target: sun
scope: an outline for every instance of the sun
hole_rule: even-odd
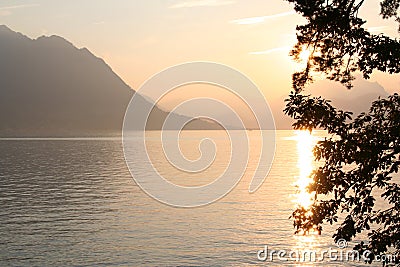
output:
[[[305,63],[309,61],[308,60],[311,54],[309,50],[310,49],[303,49],[300,53],[298,57],[300,61],[300,62],[304,63],[303,62]]]

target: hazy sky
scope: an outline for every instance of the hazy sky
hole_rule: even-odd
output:
[[[149,77],[167,67],[184,62],[197,60],[218,62],[232,66],[250,77],[262,90],[268,99],[281,96],[290,90],[291,74],[297,67],[288,56],[288,52],[295,41],[295,27],[303,21],[302,17],[293,13],[292,6],[283,0],[254,0],[250,1],[228,0],[82,0],[59,1],[55,0],[32,0],[20,1],[2,0],[0,4],[0,23],[33,38],[43,35],[59,35],[67,39],[79,47],[87,47],[96,55],[103,58],[132,88],[137,88]],[[360,14],[369,19],[368,26],[374,31],[379,31],[396,36],[396,23],[389,23],[378,18],[379,1],[370,0]],[[372,78],[383,85],[388,92],[399,91],[400,86],[399,77],[377,74]]]

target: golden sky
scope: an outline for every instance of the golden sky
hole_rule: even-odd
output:
[[[300,66],[293,63],[288,55],[290,48],[295,42],[295,26],[303,22],[302,17],[294,13],[291,5],[284,0],[149,0],[145,1],[137,0],[71,0],[67,1],[53,0],[2,0],[0,4],[0,23],[33,38],[43,35],[60,35],[73,43],[78,47],[86,47],[96,55],[103,58],[132,88],[136,89],[147,79],[158,72],[170,66],[189,61],[212,61],[226,64],[237,69],[252,79],[260,88],[268,99],[280,97],[290,91],[292,72]],[[368,21],[367,27],[374,32],[381,32],[397,37],[397,24],[379,19],[379,0],[368,0],[361,13]],[[399,91],[400,86],[399,77],[378,73],[373,75],[372,81],[377,81],[389,92]]]

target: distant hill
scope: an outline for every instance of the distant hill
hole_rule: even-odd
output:
[[[320,95],[328,99],[332,100],[333,105],[341,109],[352,111],[356,115],[362,112],[367,112],[371,106],[372,102],[378,99],[378,97],[387,97],[389,94],[385,90],[379,83],[375,82],[371,82],[362,78],[361,76],[358,76],[354,82],[354,87],[349,90],[339,83],[327,80],[321,81],[311,85],[307,88],[306,93],[310,93],[313,95],[318,96]]]
[[[386,97],[389,95],[379,83],[375,82],[371,82],[362,78],[361,76],[358,76],[354,82],[354,86],[350,91],[338,82],[327,80],[318,81],[306,87],[305,91],[302,93],[306,95],[309,94],[313,96],[321,96],[332,101],[332,105],[339,109],[353,112],[353,118],[354,117],[362,112],[367,112],[371,106],[372,102],[378,99],[378,97]],[[284,101],[289,95],[284,95],[272,102],[271,108],[274,114],[277,129],[290,129],[293,122],[292,119],[284,115],[282,110],[286,107]]]
[[[60,36],[41,37],[37,39],[31,39],[4,26],[0,26],[0,137],[39,136],[99,136],[120,134],[126,108],[131,98],[135,93],[102,59],[95,56],[86,48],[79,49]],[[155,106],[147,126],[149,130],[160,129],[163,122],[168,113]],[[187,128],[196,129],[213,129],[219,127],[203,120],[196,120]],[[140,96],[142,100],[141,105],[153,105]],[[176,119],[183,118],[179,115],[173,114]]]

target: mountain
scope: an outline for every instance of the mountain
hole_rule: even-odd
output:
[[[339,109],[353,112],[353,118],[362,112],[367,112],[369,109],[373,101],[378,99],[378,97],[386,97],[389,95],[379,83],[375,82],[371,82],[362,78],[362,76],[357,76],[355,81],[353,83],[354,87],[350,90],[347,89],[339,83],[328,80],[320,80],[306,87],[304,92],[302,94],[314,96],[321,96],[332,101],[333,106]],[[285,104],[284,100],[288,98],[288,95],[284,95],[270,102],[271,108],[273,112],[277,129],[292,129],[291,125],[295,121],[283,114],[283,109],[285,108]]]
[[[328,99],[332,100],[332,104],[336,107],[343,110],[352,111],[356,115],[368,111],[373,101],[377,100],[380,97],[384,98],[389,95],[379,83],[370,81],[363,79],[361,75],[358,75],[353,83],[354,87],[349,90],[339,83],[327,80],[321,81],[311,85],[307,88],[306,93],[310,93],[314,96],[322,96]]]
[[[120,134],[126,108],[135,91],[130,88],[102,59],[95,56],[86,48],[78,49],[71,43],[59,36],[42,37],[31,39],[4,26],[0,26],[0,137],[47,136],[99,136]],[[165,118],[170,114],[155,106],[147,126],[148,130],[160,129]],[[210,129],[219,128],[214,124],[200,120],[196,120],[187,128],[194,129]],[[139,95],[141,106],[154,105]],[[173,118],[177,120],[182,119],[180,115],[172,114]]]

